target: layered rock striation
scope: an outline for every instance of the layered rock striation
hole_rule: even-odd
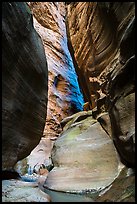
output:
[[[97,193],[104,189],[113,182],[118,175],[121,170],[120,166],[121,164],[115,148],[111,139],[102,128],[97,120],[93,118],[91,110],[87,112],[81,112],[73,115],[73,117],[67,117],[68,121],[64,121],[64,125],[66,123],[60,136],[56,141],[53,148],[52,153],[52,157],[54,168],[49,172],[48,176],[44,185],[45,187],[53,190],[66,192],[77,193],[86,193],[86,191]]]
[[[52,147],[50,140],[54,140],[60,135],[55,144],[52,153],[54,168],[49,174],[45,184],[46,187],[55,190],[75,192],[86,192],[86,189],[99,192],[101,185],[101,190],[105,188],[115,182],[113,190],[117,184],[116,176],[119,181],[120,163],[117,153],[118,151],[122,163],[129,167],[134,168],[135,164],[135,56],[134,48],[135,30],[135,2],[70,2],[66,3],[62,2],[30,2],[28,4],[33,14],[33,19],[28,6],[24,3],[3,3],[2,29],[3,33],[2,38],[3,52],[2,61],[3,65],[2,69],[2,85],[3,89],[2,98],[2,114],[3,170],[9,170],[13,168],[17,161],[22,159],[27,156],[38,143],[42,135],[46,136],[30,156],[40,161],[33,160],[32,165],[38,164],[38,167],[46,161],[44,157],[45,152],[50,157],[46,143],[50,145],[50,152]],[[83,108],[93,110],[82,112],[84,101],[87,102]],[[42,159],[36,156],[38,151],[42,151],[40,154]],[[84,95],[84,99],[79,86],[78,80]],[[134,175],[131,179],[131,187],[134,180]],[[48,110],[46,110],[47,102],[48,97]],[[126,183],[126,175],[124,175],[124,179]],[[47,61],[46,60],[44,52],[46,53]]]
[[[79,87],[77,75],[73,63],[73,61],[68,48],[67,36],[66,25],[66,10],[64,2],[30,2],[29,5],[33,13],[34,19],[34,24],[35,28],[40,35],[43,41],[44,46],[49,70],[49,81],[48,88],[49,86],[48,99],[49,97],[48,105],[48,109],[45,129],[43,134],[46,136],[57,137],[61,133],[62,129],[60,124],[61,120],[68,116],[80,111],[83,110],[83,102],[84,104],[83,96]]]
[[[99,113],[109,112],[111,127],[111,134],[117,149],[120,154],[122,161],[127,165],[133,167],[135,163],[134,156],[135,151],[134,148],[135,120],[135,82],[134,78],[135,74],[135,53],[134,49],[135,33],[135,6],[134,2],[70,2],[66,4],[67,12],[67,27],[69,42],[75,61],[77,71],[79,75],[81,87],[83,91],[85,100],[90,104],[91,109],[97,108],[96,109],[95,119]]]
[[[43,131],[45,123],[47,107],[48,87],[48,74],[47,63],[42,42],[40,37],[33,27],[33,20],[32,15],[29,8],[26,3],[20,2],[3,2],[2,5],[2,170],[12,170],[17,161],[22,159],[28,155],[29,155],[32,150],[39,142],[41,138]]]
[[[67,23],[69,42],[71,43],[71,47],[74,54],[75,60],[77,64],[77,71],[83,73],[83,81],[81,78],[81,84],[86,100],[90,102],[93,109],[96,105],[97,99],[101,97],[102,91],[105,95],[105,86],[103,82],[106,82],[108,73],[114,69],[118,69],[117,64],[119,63],[120,47],[121,42],[126,34],[126,37],[128,34],[128,28],[133,22],[135,15],[135,6],[133,2],[129,3],[120,3],[86,2],[71,2],[67,7]],[[87,87],[89,93],[85,93],[88,91],[84,88]],[[132,43],[133,45],[133,38],[131,38]],[[122,49],[123,55],[124,55],[123,47]]]

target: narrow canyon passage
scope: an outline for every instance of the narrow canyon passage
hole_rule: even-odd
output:
[[[134,173],[135,163],[135,55],[134,47],[135,7],[134,2],[30,2],[26,3],[20,2],[4,3],[2,7],[3,11],[2,20],[2,47],[3,51],[2,62],[2,82],[3,86],[2,105],[2,124],[3,128],[2,137],[2,167],[4,180],[2,186],[3,202],[118,202],[135,202],[135,177]]]

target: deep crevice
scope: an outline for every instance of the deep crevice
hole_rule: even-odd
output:
[[[84,98],[85,103],[86,102],[89,102],[92,106],[92,103],[91,98],[88,86],[85,78],[83,73],[80,69],[77,63],[74,55],[74,51],[71,40],[70,35],[68,21],[67,4],[66,6],[66,17],[65,21],[66,29],[67,42],[68,48],[69,51],[72,59],[75,70],[78,77],[78,81],[80,89],[81,92]],[[82,76],[83,74],[83,78]]]

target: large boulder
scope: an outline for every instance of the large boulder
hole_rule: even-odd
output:
[[[83,114],[86,119],[82,119],[82,111],[79,116],[75,114],[73,118],[65,125],[64,130],[60,136],[56,141],[53,148],[52,153],[52,159],[54,167],[49,173],[46,180],[44,186],[49,189],[59,191],[69,192],[73,192],[77,193],[89,191],[94,192],[98,192],[102,190],[112,183],[119,174],[120,170],[121,163],[118,156],[115,148],[112,141],[105,131],[101,127],[99,122],[92,117],[91,113],[86,115],[84,111]]]
[[[32,150],[39,142],[42,135],[45,123],[46,116],[48,84],[48,74],[47,63],[42,42],[40,37],[35,30],[33,26],[33,22],[32,15],[29,8],[26,3],[20,2],[3,2],[2,5],[2,170],[11,170],[14,166],[18,160],[20,160],[29,155]]]

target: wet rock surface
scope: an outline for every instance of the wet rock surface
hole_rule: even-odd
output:
[[[25,182],[20,180],[16,180],[12,179],[14,180],[6,180],[2,181],[2,202],[50,202],[51,200],[50,196],[43,192],[39,189],[37,183],[35,183]]]

